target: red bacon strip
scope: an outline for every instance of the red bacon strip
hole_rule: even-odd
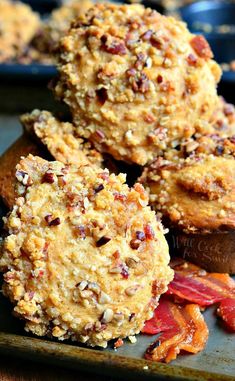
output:
[[[168,304],[165,297],[164,298],[162,297],[158,306],[154,311],[154,315],[150,320],[146,321],[144,326],[141,332],[149,335],[154,335],[158,333],[166,331],[170,329],[174,329],[175,327],[175,321]]]
[[[147,321],[142,332],[149,333],[163,331],[160,336],[147,350],[145,354],[145,358],[151,360],[169,362],[177,357],[181,350],[192,353],[196,353],[204,349],[208,338],[208,329],[198,305],[194,304],[181,305],[173,303],[170,297],[164,296],[161,297],[159,305],[155,311],[154,318]]]
[[[235,331],[235,299],[229,298],[225,298],[227,299],[222,300],[218,309],[217,310],[218,315],[221,316],[221,317],[226,324],[228,329]]]
[[[208,273],[204,270],[200,269],[199,267],[188,262],[184,262],[179,264],[174,265],[174,263],[171,264],[175,272],[175,275],[173,280],[168,287],[167,293],[181,299],[181,301],[186,301],[199,304],[201,306],[208,306],[220,302],[219,310],[221,310],[220,316],[230,329],[235,329],[234,317],[235,313],[235,283],[231,277],[227,274],[212,273]]]
[[[208,273],[197,266],[185,261],[183,264],[175,265],[177,266],[172,265],[175,272],[175,275],[173,280],[168,287],[167,293],[200,305],[203,306],[208,306],[221,301],[227,297],[235,298],[235,282],[226,274]]]

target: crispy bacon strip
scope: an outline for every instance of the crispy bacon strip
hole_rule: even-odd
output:
[[[226,324],[228,329],[234,331],[235,331],[235,299],[229,298],[225,298],[227,299],[222,300],[218,309],[217,308],[217,313],[223,320]]]
[[[153,318],[145,322],[145,324],[141,332],[150,335],[154,335],[158,333],[166,331],[170,329],[174,329],[176,324],[173,316],[172,315],[171,311],[167,302],[165,302],[165,296],[164,299],[162,297],[159,304],[157,308],[155,309]]]
[[[147,350],[144,358],[155,361],[169,362],[175,359],[182,349],[183,350],[192,353],[196,353],[204,349],[208,338],[208,329],[200,310],[199,306],[195,304],[179,305],[176,304],[171,301],[170,297],[164,296],[160,299],[159,307],[155,311],[154,318],[156,327],[163,327],[164,331],[160,336]],[[153,321],[152,319],[146,323],[143,332],[148,333],[152,333],[153,329]],[[168,325],[168,329],[166,329],[166,325]]]
[[[199,304],[201,306],[208,306],[221,301],[225,298],[235,298],[235,283],[231,277],[227,274],[208,273],[197,266],[185,261],[184,263],[176,265],[177,266],[172,265],[175,271],[175,275],[173,280],[168,287],[167,293],[173,295],[190,302]]]

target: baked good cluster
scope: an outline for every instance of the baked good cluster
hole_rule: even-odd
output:
[[[48,111],[35,110],[20,117],[25,131],[23,137],[1,159],[0,191],[3,198],[12,211],[4,220],[8,234],[4,241],[0,265],[4,273],[4,293],[14,304],[14,313],[25,321],[25,329],[39,335],[46,335],[63,340],[68,338],[93,346],[106,346],[109,340],[130,337],[140,332],[146,320],[151,318],[161,295],[165,292],[175,273],[169,265],[170,256],[163,226],[180,234],[225,235],[235,229],[235,166],[234,162],[235,132],[235,108],[217,95],[217,87],[221,74],[220,68],[213,59],[213,53],[204,37],[191,34],[184,23],[140,5],[91,4],[86,2],[84,12],[73,5],[63,10],[73,22],[60,23],[61,10],[54,13],[50,22],[45,27],[40,49],[51,44],[59,52],[57,64],[59,75],[54,85],[54,95],[69,106],[70,118],[65,121]],[[20,38],[22,43],[29,39],[38,22],[35,16]],[[235,271],[233,252],[226,267],[231,273]],[[132,184],[126,184],[126,175],[119,170],[125,165],[128,176],[132,174]],[[17,44],[9,45],[9,58],[15,54],[11,48]],[[223,271],[225,267],[218,265],[217,271]],[[8,7],[5,0],[0,5]],[[24,8],[27,17],[28,7]]]

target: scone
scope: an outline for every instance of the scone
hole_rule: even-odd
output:
[[[54,117],[50,112],[46,111],[34,110],[32,113],[23,115],[21,117],[21,121],[23,126],[27,132],[38,138],[40,142],[44,144],[55,159],[64,163],[65,164],[72,164],[76,166],[85,165],[95,165],[101,168],[102,156],[93,148],[89,142],[86,142],[76,134],[76,129],[70,122],[63,122]]]
[[[69,167],[59,162],[49,162],[31,155],[19,163],[16,174],[18,181],[18,197],[11,213],[4,221],[10,235],[4,241],[3,252],[0,262],[1,269],[5,272],[3,290],[4,294],[9,297],[14,304],[14,313],[25,320],[25,329],[39,336],[46,335],[58,338],[60,340],[69,339],[86,343],[91,346],[106,346],[108,341],[115,338],[122,338],[139,333],[146,319],[150,318],[161,294],[165,292],[168,284],[173,279],[173,272],[168,265],[169,259],[168,248],[161,223],[156,220],[155,213],[147,206],[148,198],[141,184],[136,184],[134,188],[129,188],[125,183],[125,175],[109,175],[108,171],[89,166]]]
[[[230,140],[225,140],[224,153],[216,154],[193,154],[186,159],[166,160],[162,158],[156,159],[144,172],[141,179],[143,184],[149,188],[151,205],[163,218],[165,225],[170,228],[174,236],[175,252],[178,251],[189,259],[212,271],[235,273],[235,240],[234,236],[235,222],[235,157],[231,154],[232,148],[231,142],[226,152],[226,145]]]
[[[0,3],[0,63],[1,63],[13,60],[17,58],[17,56],[21,55],[36,33],[39,28],[40,24],[39,16],[34,12],[33,12],[29,6],[20,2],[15,2],[8,0],[1,0]]]
[[[60,77],[55,89],[57,96],[65,101],[69,106],[79,134],[89,139],[102,151],[110,153],[116,159],[144,165],[168,148],[177,146],[183,138],[187,138],[198,132],[205,134],[211,131],[210,120],[219,103],[216,86],[221,74],[220,68],[212,59],[212,52],[204,37],[191,34],[183,23],[172,18],[163,16],[151,9],[146,9],[140,5],[97,4],[86,13],[75,21],[67,35],[61,39],[59,69]]]

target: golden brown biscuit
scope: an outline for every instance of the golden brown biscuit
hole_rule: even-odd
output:
[[[29,153],[42,156],[42,152],[40,148],[36,144],[35,142],[30,139],[30,137],[24,134],[0,157],[0,169],[1,167],[0,176],[0,195],[7,207],[11,208],[13,206],[15,199],[15,176],[16,166],[20,160],[21,156],[27,156]]]
[[[21,116],[21,122],[28,132],[36,136],[43,143],[54,158],[66,164],[72,164],[78,166],[87,164],[101,166],[102,161],[102,157],[96,150],[92,148],[91,144],[76,136],[76,131],[73,125],[68,122],[62,122],[55,118],[50,112],[46,111],[34,110],[32,113]]]
[[[36,33],[39,27],[40,23],[39,18],[37,14],[33,12],[29,6],[20,2],[15,2],[7,0],[1,0],[0,3],[0,63],[15,59],[19,55],[21,55],[24,50],[30,42]]]
[[[208,133],[213,130],[209,122],[219,102],[216,90],[216,85],[220,78],[220,68],[212,59],[212,53],[208,44],[202,36],[195,36],[188,31],[184,23],[161,15],[155,11],[136,5],[98,4],[89,10],[86,15],[77,19],[68,33],[61,41],[60,48],[61,52],[59,65],[60,79],[55,89],[57,96],[63,99],[69,106],[73,115],[73,120],[78,129],[79,134],[89,139],[102,151],[110,153],[117,159],[144,165],[169,147],[177,146],[181,139],[191,137],[195,132]]]
[[[25,329],[37,335],[49,335],[62,340],[70,338],[93,346],[97,345],[105,347],[110,339],[132,335],[139,332],[146,319],[150,318],[161,293],[166,291],[167,285],[174,275],[168,264],[169,260],[168,247],[164,237],[161,223],[156,220],[155,213],[147,207],[148,197],[142,186],[138,183],[131,190],[125,183],[125,175],[109,175],[108,170],[96,169],[89,166],[70,168],[59,162],[49,162],[37,157],[30,155],[17,166],[18,192],[19,196],[11,214],[4,220],[10,234],[5,240],[0,266],[5,272],[4,294],[8,296],[15,305],[14,313],[26,321]]]
[[[89,0],[73,0],[67,2],[59,8],[53,11],[49,19],[43,24],[40,32],[37,37],[34,41],[34,45],[36,46],[38,50],[44,53],[55,53],[58,48],[59,42],[61,38],[65,35],[68,30],[73,19],[79,16],[84,14],[93,4],[93,2]]]
[[[198,154],[187,158],[171,161],[160,158],[156,159],[144,172],[142,176],[142,182],[149,187],[151,204],[156,210],[162,214],[170,227],[177,228],[188,233],[210,233],[214,231],[227,231],[235,228],[235,161],[232,155],[221,156]]]

